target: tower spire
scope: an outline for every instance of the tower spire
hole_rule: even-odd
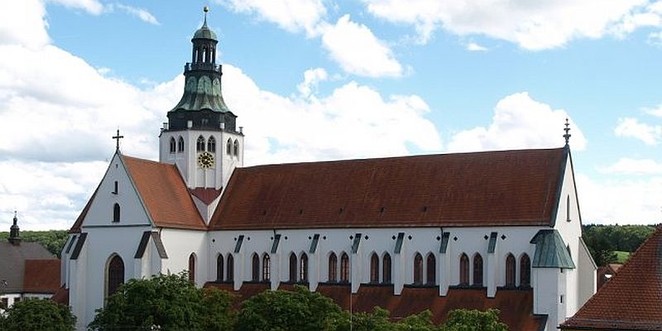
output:
[[[565,127],[564,129],[565,133],[563,136],[565,139],[565,145],[568,146],[569,144],[569,139],[571,136],[571,134],[569,134],[570,129],[569,126],[569,122],[568,118],[566,118],[565,123]]]
[[[17,224],[18,219],[17,218],[17,211],[15,211],[14,214],[13,223],[11,227],[10,228],[10,234],[8,239],[9,241],[12,245],[19,245],[21,241],[20,234],[20,229],[18,225]]]
[[[203,10],[204,12],[204,21],[203,26],[207,26],[207,13],[209,12],[209,8],[208,6],[204,6]]]

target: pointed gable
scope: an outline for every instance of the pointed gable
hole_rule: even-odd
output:
[[[527,225],[531,226],[552,225],[568,154],[565,148],[551,149],[520,150],[419,156],[271,165],[235,169],[210,224],[211,229],[247,229],[348,227],[471,226]]]
[[[561,329],[621,330],[662,330],[662,280],[662,227],[658,227],[657,231],[639,248],[619,270],[576,314],[561,325]]]
[[[140,196],[149,215],[155,226],[160,227],[206,230],[206,226],[199,213],[194,203],[187,187],[176,166],[143,159],[135,158],[122,155],[122,160],[137,191]]]

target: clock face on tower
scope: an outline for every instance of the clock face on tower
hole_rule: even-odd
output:
[[[214,155],[208,152],[203,152],[198,155],[197,160],[200,167],[205,168],[210,168],[214,166]]]

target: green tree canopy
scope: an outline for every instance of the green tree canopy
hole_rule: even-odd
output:
[[[499,310],[495,309],[489,309],[486,311],[460,309],[449,312],[447,321],[443,324],[442,331],[472,331],[476,330],[489,331],[507,331],[508,329],[506,325],[498,320]]]
[[[71,312],[68,306],[62,305],[50,300],[40,299],[26,299],[16,303],[7,309],[4,317],[0,313],[0,329],[6,331],[42,330],[61,331],[65,331],[74,330],[76,318]]]
[[[230,330],[234,324],[235,313],[232,309],[232,298],[230,294],[216,289],[198,289],[188,279],[186,272],[176,275],[159,275],[149,279],[133,279],[122,285],[115,294],[110,296],[105,307],[97,310],[97,315],[89,327],[94,330],[150,330],[154,329],[173,330]]]

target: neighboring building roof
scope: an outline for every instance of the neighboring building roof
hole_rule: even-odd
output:
[[[532,314],[533,290],[501,290],[497,291],[495,298],[487,298],[485,290],[480,288],[459,289],[451,288],[446,296],[439,296],[438,287],[405,287],[400,295],[393,295],[393,286],[362,284],[357,293],[350,296],[350,284],[319,284],[316,291],[330,298],[345,310],[352,309],[353,312],[372,312],[377,305],[388,310],[391,318],[397,320],[429,309],[432,314],[432,321],[436,324],[443,323],[450,311],[456,309],[475,309],[483,311],[491,308],[500,309],[499,319],[509,326],[509,330],[543,330],[546,324],[546,316]],[[231,283],[207,283],[205,287],[215,287],[226,290],[237,295],[237,300],[241,302],[261,292],[269,289],[269,283],[244,283],[239,291],[233,291]],[[293,284],[280,285],[280,290],[293,290]]]
[[[41,259],[37,260],[25,260],[24,283],[24,293],[55,293],[60,288],[61,272],[60,267],[61,263],[59,259]]]
[[[121,155],[122,160],[140,196],[145,207],[155,226],[159,227],[193,229],[205,230],[206,226],[195,205],[184,181],[175,165],[163,163],[142,159]]]
[[[379,227],[470,226],[548,226],[553,224],[554,212],[558,202],[558,195],[569,152],[567,148],[499,151],[321,162],[268,165],[235,169],[210,223],[210,229],[263,229],[286,228]]]
[[[597,292],[576,314],[561,325],[561,329],[622,330],[662,330],[662,310],[660,306],[662,302],[662,227],[658,227],[656,231],[629,259],[607,283],[603,286]]]
[[[25,292],[24,286],[26,278],[26,260],[43,259],[58,261],[56,257],[40,244],[35,242],[27,242],[23,241],[18,245],[14,245],[9,242],[0,242],[0,292],[5,293],[21,293]],[[33,281],[29,278],[33,275],[31,272],[28,276],[28,283]],[[58,267],[58,283],[59,281],[59,265]],[[28,265],[32,268],[33,265]]]
[[[536,247],[532,264],[532,267],[537,268],[553,268],[574,269],[575,265],[570,255],[569,251],[560,234],[556,229],[543,229],[538,231],[531,240],[530,243],[535,244]]]

